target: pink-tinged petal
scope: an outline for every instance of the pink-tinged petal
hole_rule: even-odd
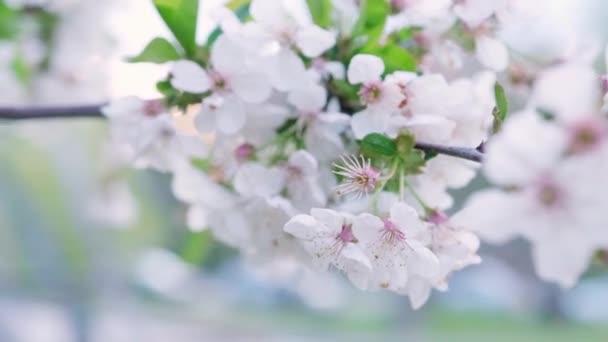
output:
[[[423,278],[417,277],[413,277],[408,281],[407,292],[411,307],[415,310],[420,309],[428,300],[430,296],[432,288],[429,282]]]
[[[311,25],[298,30],[295,38],[296,42],[296,45],[305,56],[312,58],[316,58],[335,45],[336,39],[334,34],[315,25]]]
[[[176,142],[179,147],[179,152],[185,156],[190,157],[200,158],[202,159],[208,157],[209,150],[198,135],[192,135],[178,134],[176,137]]]
[[[318,227],[319,223],[314,217],[308,215],[304,215],[300,214],[295,216],[288,221],[285,225],[283,230],[288,233],[300,239],[307,240],[311,240],[317,235],[318,231]]]
[[[304,84],[308,84],[309,78],[304,63],[292,50],[286,49],[282,49],[273,59],[273,65],[270,69],[270,75],[272,83],[277,90],[284,91],[288,91],[300,87]]]
[[[307,128],[304,138],[307,149],[320,161],[330,162],[336,160],[344,150],[344,144],[341,137],[337,132],[326,127],[321,127],[313,125]]]
[[[370,260],[368,258],[358,245],[350,243],[345,246],[342,250],[339,264],[340,268],[344,271],[351,282],[359,289],[364,290],[368,288],[372,267]]]
[[[391,207],[390,212],[390,218],[399,228],[405,234],[406,238],[414,238],[420,234],[428,230],[427,224],[423,222],[414,208],[407,204],[403,202],[397,202]]]
[[[301,112],[305,114],[316,114],[324,107],[327,101],[327,92],[325,88],[316,84],[312,84],[307,86],[297,88],[290,92],[288,96],[288,102],[296,107]]]
[[[537,113],[525,112],[514,116],[506,122],[499,134],[493,137],[486,146],[485,158],[483,167],[486,177],[496,184],[507,186],[519,186],[526,185],[554,167],[565,151],[567,136],[563,130],[556,125],[548,123],[541,118]]]
[[[214,182],[199,170],[195,169],[188,161],[181,161],[174,169],[174,176],[172,184],[172,190],[176,198],[184,202],[191,203],[200,204],[212,209],[218,209],[228,207],[232,205],[235,199],[231,193],[221,186]]]
[[[274,28],[278,28],[286,24],[286,14],[281,3],[281,0],[252,0],[250,7],[250,13],[254,20],[266,26]]]
[[[338,133],[342,132],[349,125],[351,117],[349,115],[341,113],[333,113],[329,112],[321,115],[318,118],[319,121],[323,126],[332,131]]]
[[[354,84],[362,84],[380,80],[385,68],[383,61],[379,57],[365,54],[359,54],[352,59],[348,67],[347,76],[349,83]]]
[[[198,132],[203,133],[201,134],[213,132],[216,128],[216,116],[217,108],[211,108],[203,104],[201,109],[194,119],[194,124]]]
[[[339,233],[342,229],[345,222],[344,216],[337,212],[329,209],[317,208],[313,208],[311,211],[311,215],[320,222],[333,233]]]
[[[576,239],[570,239],[566,241],[553,240],[549,238],[535,243],[532,253],[534,260],[536,271],[541,278],[558,283],[561,287],[568,288],[573,287],[577,282],[580,277],[588,267],[592,259],[594,250],[583,242]]]
[[[353,116],[351,122],[351,127],[356,139],[363,139],[367,135],[371,133],[381,133],[386,132],[389,123],[390,115],[384,112],[374,112],[370,110],[365,110],[358,113]]]
[[[536,107],[550,112],[556,115],[558,120],[566,122],[576,121],[581,118],[597,111],[597,107],[601,97],[599,83],[597,75],[592,67],[580,64],[565,64],[545,70],[539,76],[535,84],[534,93],[532,99]]]
[[[281,170],[277,168],[267,168],[257,163],[248,163],[241,166],[237,172],[234,179],[234,187],[237,192],[243,196],[248,197],[265,197],[277,195],[285,188],[285,173]]]
[[[244,105],[237,97],[227,97],[221,106],[216,110],[216,123],[218,131],[227,135],[231,135],[236,133],[242,129],[246,123],[247,117]]]
[[[508,67],[509,61],[509,54],[505,44],[499,41],[499,40],[483,35],[476,38],[476,56],[482,65],[496,72],[504,71]]]
[[[242,73],[238,74],[234,74],[230,76],[230,87],[239,98],[246,102],[258,104],[267,100],[272,95],[272,87],[266,75],[259,73]]]
[[[436,255],[429,249],[416,240],[405,240],[409,247],[413,250],[408,261],[408,270],[413,274],[415,274],[427,279],[433,279],[439,274],[439,261]]]
[[[210,59],[213,70],[226,77],[229,75],[240,72],[246,66],[244,62],[248,59],[243,55],[248,52],[235,40],[226,35],[221,35],[214,43],[211,49],[211,54]]]
[[[359,215],[353,220],[353,224],[352,228],[354,236],[358,239],[360,243],[370,243],[375,241],[379,239],[381,231],[384,225],[383,221],[379,217],[365,213],[364,213]]]
[[[187,92],[198,94],[203,93],[211,89],[211,81],[206,72],[201,66],[191,61],[182,60],[174,63],[171,70],[171,84],[177,89]]]
[[[288,167],[293,168],[299,172],[300,176],[307,177],[315,177],[317,174],[319,165],[317,161],[314,156],[305,150],[298,150],[291,155],[288,161]]]
[[[492,243],[504,243],[520,234],[524,230],[529,228],[526,222],[526,214],[528,202],[526,202],[523,196],[517,193],[508,193],[498,190],[488,190],[474,193],[466,203],[464,208],[452,217],[452,222],[456,225],[478,233],[481,238],[486,241]]]

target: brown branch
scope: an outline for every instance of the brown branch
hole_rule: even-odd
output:
[[[460,147],[448,146],[433,144],[418,142],[415,146],[418,150],[446,155],[477,162],[481,162],[483,158],[483,153],[476,149],[472,148]]]
[[[20,108],[16,107],[0,107],[0,120],[15,120],[38,119],[71,118],[104,118],[101,109],[105,104],[98,104],[94,105],[73,106],[53,107],[24,107]],[[439,145],[420,142],[416,144],[416,148],[424,151],[446,155],[477,162],[481,162],[483,157],[483,153],[476,149],[470,148]]]
[[[41,106],[25,107],[0,107],[0,120],[15,120],[38,119],[72,118],[102,118],[103,116],[101,109],[105,104],[97,104],[95,105],[69,106],[55,107],[45,107]]]

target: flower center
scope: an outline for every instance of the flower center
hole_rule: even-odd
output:
[[[382,94],[382,81],[375,81],[366,84],[360,89],[359,95],[362,100],[365,104],[370,104],[378,102]]]
[[[212,87],[214,91],[219,92],[225,91],[229,89],[228,84],[226,78],[216,71],[211,71],[209,72],[211,80],[212,80]]]
[[[381,234],[382,238],[389,242],[394,243],[402,241],[406,239],[404,232],[400,230],[398,226],[392,221],[388,219],[383,220],[384,225],[382,229]]]
[[[440,211],[434,211],[428,216],[427,221],[436,225],[439,225],[444,223],[448,221],[449,219],[448,215]]]
[[[146,102],[145,103],[143,109],[144,115],[148,117],[155,117],[164,112],[165,108],[163,102],[160,100],[154,100]]]
[[[559,206],[563,202],[564,196],[563,192],[556,184],[549,182],[544,181],[540,184],[537,190],[537,198],[542,205],[547,208],[553,208]]]
[[[575,124],[571,129],[569,148],[571,153],[582,153],[590,151],[602,143],[608,134],[608,126],[603,119],[594,119],[588,120]]]
[[[608,93],[608,74],[603,74],[605,75],[600,76],[600,80],[602,89],[604,93]]]
[[[333,172],[345,178],[342,184],[337,187],[338,194],[356,193],[360,196],[374,190],[380,178],[380,171],[371,166],[371,162],[362,157],[359,159],[353,156],[342,157],[342,159],[345,165],[333,165],[338,169]]]
[[[248,160],[251,156],[255,150],[253,145],[246,143],[244,143],[240,145],[235,149],[234,154],[237,160],[242,161]]]
[[[345,244],[348,243],[357,243],[358,241],[354,235],[352,229],[352,224],[343,224],[341,231],[338,236],[337,239],[343,243]]]

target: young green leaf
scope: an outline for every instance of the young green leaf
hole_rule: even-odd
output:
[[[10,39],[17,35],[19,27],[20,21],[19,17],[18,12],[7,5],[0,1],[0,39]]]
[[[387,45],[379,47],[364,49],[362,52],[376,55],[381,58],[382,58],[385,64],[385,73],[391,73],[395,71],[415,71],[417,68],[417,63],[415,57],[410,52],[395,44],[387,44]]]
[[[180,55],[175,48],[170,42],[163,38],[155,38],[148,44],[140,54],[134,57],[128,59],[129,62],[135,63],[140,62],[159,63],[163,63],[180,59]]]
[[[417,26],[411,26],[399,30],[394,33],[391,35],[394,40],[399,41],[405,41],[413,38],[414,34],[415,34],[423,29],[422,28]]]
[[[331,24],[332,5],[331,0],[307,0],[307,3],[312,16],[314,22],[319,26],[325,28],[329,28]]]
[[[494,121],[493,129],[495,133],[501,129],[502,123],[506,120],[508,113],[508,104],[505,93],[504,88],[497,82],[494,87],[494,92],[496,104],[496,106],[493,111]]]
[[[408,153],[404,155],[400,155],[402,162],[403,171],[407,174],[418,174],[422,172],[422,168],[425,166],[426,162],[425,155],[423,151],[413,149]]]
[[[244,6],[249,6],[249,5],[251,2],[251,0],[232,0],[227,2],[225,6],[231,10],[233,10],[233,11],[243,7]]]
[[[383,134],[377,133],[372,133],[367,135],[361,140],[360,144],[361,148],[365,153],[373,155],[377,155],[381,156],[390,157],[397,155],[397,146],[395,142],[387,136]]]
[[[196,50],[196,38],[197,24],[199,5],[199,0],[152,0],[159,14],[180,44],[189,56],[194,55]]]
[[[18,53],[13,59],[11,63],[11,68],[17,80],[19,80],[22,84],[26,85],[30,82],[32,75],[32,69],[30,65],[28,65],[23,55]]]
[[[384,30],[384,28],[387,18],[390,13],[390,6],[387,1],[371,0],[364,0],[361,6],[360,17],[356,24],[353,32],[353,36],[366,36],[366,46],[374,46],[377,42]]]

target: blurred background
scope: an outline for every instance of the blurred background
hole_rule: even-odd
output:
[[[306,284],[323,296],[290,287],[289,281],[273,281],[240,262],[235,252],[213,241],[207,232],[190,232],[185,225],[185,209],[171,195],[169,176],[131,170],[113,155],[104,121],[100,119],[54,120],[0,123],[0,342],[255,341],[361,341],[373,339],[403,341],[513,341],[608,341],[608,274],[599,267],[593,267],[577,287],[566,292],[538,280],[532,272],[528,247],[521,240],[502,247],[484,247],[481,253],[484,263],[456,274],[447,293],[435,293],[427,306],[415,313],[410,310],[406,298],[383,294],[363,294],[338,279]],[[169,35],[148,0],[98,0],[28,1],[49,6],[51,15],[41,14],[32,9],[31,16],[19,18],[20,33],[10,32],[11,6],[21,1],[0,1],[0,106],[98,103],[122,95],[156,96],[154,84],[166,71],[164,66],[125,63],[125,56],[135,56],[153,37]],[[608,2],[601,0],[538,1],[546,6],[545,31],[507,32],[505,38],[541,54],[564,47],[564,27],[577,28],[570,40],[578,41],[593,34],[604,43],[608,34]],[[221,1],[202,1],[200,35],[201,41],[214,26],[208,12]],[[473,188],[484,185],[482,179],[455,195],[459,204]],[[31,32],[53,32],[44,39]],[[52,46],[52,57],[46,52]]]

